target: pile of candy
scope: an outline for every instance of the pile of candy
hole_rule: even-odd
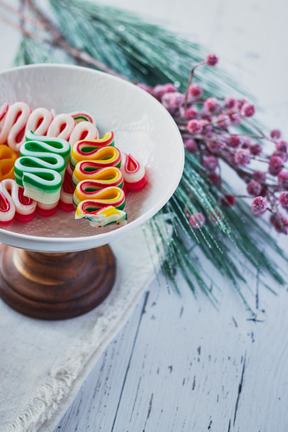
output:
[[[120,151],[115,145],[113,131],[106,133],[103,138],[99,138],[99,133],[91,116],[86,113],[61,114],[57,115],[45,108],[38,108],[32,111],[25,102],[17,102],[10,106],[6,102],[0,110],[0,226],[8,226],[15,219],[21,222],[29,222],[37,214],[47,217],[54,215],[58,208],[66,212],[75,212],[75,219],[87,218],[92,226],[101,227],[114,223],[122,225],[127,223],[127,214],[124,210],[126,193],[130,191],[136,192],[143,189],[148,182],[144,166],[131,155]]]

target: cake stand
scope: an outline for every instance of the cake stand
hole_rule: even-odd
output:
[[[20,313],[34,318],[54,320],[76,317],[93,309],[107,297],[114,285],[116,273],[116,261],[109,244],[113,240],[124,238],[126,233],[144,223],[161,209],[174,192],[181,178],[184,162],[184,153],[182,139],[174,120],[157,100],[133,84],[107,74],[82,67],[52,64],[41,64],[11,69],[0,73],[0,85],[1,103],[23,101],[29,104],[31,108],[44,107],[55,110],[56,113],[87,112],[94,118],[101,136],[112,129],[115,135],[115,144],[120,150],[133,155],[144,163],[148,179],[148,183],[143,191],[127,194],[126,207],[128,218],[127,225],[119,227],[115,225],[103,228],[92,228],[87,220],[74,220],[74,213],[68,213],[58,209],[56,215],[46,218],[37,215],[30,223],[14,222],[7,227],[0,229],[1,250],[0,255],[0,295],[5,302]]]

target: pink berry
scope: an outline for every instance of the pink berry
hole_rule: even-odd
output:
[[[230,147],[235,148],[239,147],[239,146],[241,143],[241,138],[237,135],[230,135],[227,143],[229,146]]]
[[[259,156],[262,152],[262,145],[259,143],[254,143],[249,146],[250,152],[252,155]]]
[[[275,129],[270,132],[270,137],[273,139],[280,139],[281,137],[281,131],[277,129]]]
[[[255,170],[253,174],[253,178],[257,181],[260,182],[265,183],[266,179],[266,173],[258,170]]]
[[[288,173],[287,171],[283,171],[279,173],[278,178],[278,182],[279,186],[280,186],[285,189],[287,189],[288,187]]]
[[[270,216],[270,222],[273,226],[275,230],[279,233],[288,234],[288,220],[282,215],[278,213],[276,215],[275,213]]]
[[[214,113],[220,110],[221,106],[219,100],[218,102],[217,98],[211,97],[207,99],[206,99],[204,103],[204,107],[208,112],[213,113]]]
[[[191,85],[190,85],[188,89],[188,94],[194,98],[198,98],[202,95],[203,91],[203,90],[200,84],[196,83]]]
[[[190,133],[194,134],[198,134],[202,132],[202,125],[200,121],[193,119],[189,121],[187,125],[187,129]]]
[[[226,205],[230,206],[228,207],[235,205],[236,200],[235,196],[231,195],[225,195],[224,198],[225,196],[225,201]]]
[[[170,83],[162,85],[159,84],[152,89],[152,93],[154,97],[160,101],[162,97],[165,93],[173,92],[177,91],[177,89],[174,84]]]
[[[253,196],[259,196],[261,194],[262,188],[261,184],[254,180],[251,180],[247,185],[247,190],[248,194],[252,195]]]
[[[193,213],[190,217],[189,221],[191,226],[196,229],[201,228],[202,228],[205,223],[205,218],[203,214],[199,212]]]
[[[221,114],[217,116],[216,122],[218,127],[222,129],[226,129],[230,126],[231,122],[229,116],[227,115]]]
[[[202,111],[202,120],[206,120],[204,121],[211,123],[213,119],[213,116],[207,113],[203,113]]]
[[[148,93],[152,94],[153,90],[152,87],[149,86],[143,83],[139,83],[138,82],[137,87],[139,87],[143,90],[144,90]]]
[[[235,99],[231,97],[226,97],[224,100],[224,107],[228,109],[232,109],[236,107],[236,99]]]
[[[209,156],[204,160],[203,165],[207,171],[211,173],[215,171],[217,169],[218,165],[218,160],[213,156]]]
[[[280,140],[276,142],[276,147],[277,151],[281,152],[286,153],[288,152],[288,142],[283,140]]]
[[[235,202],[236,200],[234,195],[229,195],[227,194],[225,195],[219,199],[219,204],[220,206],[231,207],[235,205]]]
[[[255,113],[255,109],[254,105],[248,102],[247,102],[243,104],[241,108],[241,114],[245,117],[252,117]]]
[[[249,148],[251,145],[251,139],[247,136],[241,136],[241,146],[244,148],[243,146],[245,146],[245,148]]]
[[[241,121],[241,115],[238,113],[230,113],[229,115],[230,121],[232,125],[236,126],[240,125]]]
[[[250,160],[250,152],[244,149],[239,149],[236,151],[235,158],[235,163],[238,165],[245,165],[249,164]]]
[[[279,197],[279,201],[281,205],[285,208],[288,208],[288,192],[286,191],[284,192],[282,192]]]
[[[217,153],[221,151],[225,146],[226,145],[224,141],[219,139],[215,140],[209,140],[207,143],[207,147],[211,153]]]
[[[227,163],[231,166],[235,166],[236,164],[235,159],[235,155],[232,153],[227,153],[229,154],[225,154],[225,159]]]
[[[199,120],[200,125],[201,123],[202,129],[202,134],[206,136],[210,134],[213,130],[213,128],[212,124],[210,124],[208,120],[204,119],[200,119],[202,120]]]
[[[185,138],[187,139],[183,139],[184,144],[187,151],[192,154],[196,153],[198,150],[198,146],[195,140],[191,138]]]
[[[243,98],[242,99],[238,99],[237,101],[237,105],[239,109],[240,111],[246,102],[247,104],[247,100]]]
[[[208,56],[207,54],[206,60],[206,64],[210,66],[215,66],[218,62],[218,57],[214,54],[209,54]]]
[[[262,214],[266,211],[267,207],[267,200],[265,197],[259,196],[255,198],[254,197],[251,207],[252,213],[256,216],[258,216]]]
[[[241,149],[248,150],[250,151],[250,147],[248,143],[247,144],[246,140],[240,140],[242,141],[241,144]]]
[[[164,107],[171,113],[175,113],[176,110],[183,104],[185,97],[182,93],[176,92],[167,92],[169,93],[164,93],[162,97],[161,98],[161,102]]]
[[[272,156],[270,159],[269,163],[269,167],[268,170],[270,174],[274,176],[278,175],[281,171],[283,166],[283,159],[278,156]]]
[[[272,155],[272,156],[276,156],[281,158],[283,162],[283,163],[287,161],[288,157],[288,153],[287,152],[283,152],[276,150]]]
[[[185,116],[187,120],[194,119],[196,119],[197,118],[199,113],[198,112],[196,108],[190,107],[186,109]]]
[[[221,187],[221,183],[222,183],[221,177],[217,174],[215,173],[211,173],[208,177],[209,181],[215,186],[219,188]]]

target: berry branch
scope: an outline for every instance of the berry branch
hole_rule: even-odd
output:
[[[281,138],[281,132],[275,129],[270,132],[270,136],[267,136],[255,125],[256,133],[243,133],[241,128],[245,127],[245,122],[256,114],[254,105],[245,99],[238,99],[227,97],[222,99],[213,97],[203,98],[203,90],[200,84],[192,82],[196,69],[201,66],[215,66],[218,62],[218,58],[213,54],[209,54],[204,61],[198,63],[191,70],[185,94],[178,91],[177,87],[171,83],[156,86],[152,88],[142,84],[140,86],[157,98],[170,113],[176,122],[182,135],[184,144],[187,151],[197,156],[202,166],[208,183],[217,188],[222,194],[219,199],[219,206],[233,206],[239,197],[252,198],[251,209],[254,216],[260,216],[270,211],[270,222],[277,232],[288,234],[288,220],[285,214],[288,210],[288,172],[286,164],[288,157],[288,142]],[[230,167],[246,185],[246,194],[236,195],[228,195],[221,191],[222,179],[220,171],[220,161]],[[201,213],[197,212],[189,216],[190,223],[193,228],[202,228],[205,222],[205,216]],[[272,145],[272,150],[266,153],[266,143]]]

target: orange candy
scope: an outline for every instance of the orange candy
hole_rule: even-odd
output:
[[[11,148],[4,144],[0,144],[0,181],[4,180],[9,178],[14,179],[14,163],[18,156],[17,155]]]

